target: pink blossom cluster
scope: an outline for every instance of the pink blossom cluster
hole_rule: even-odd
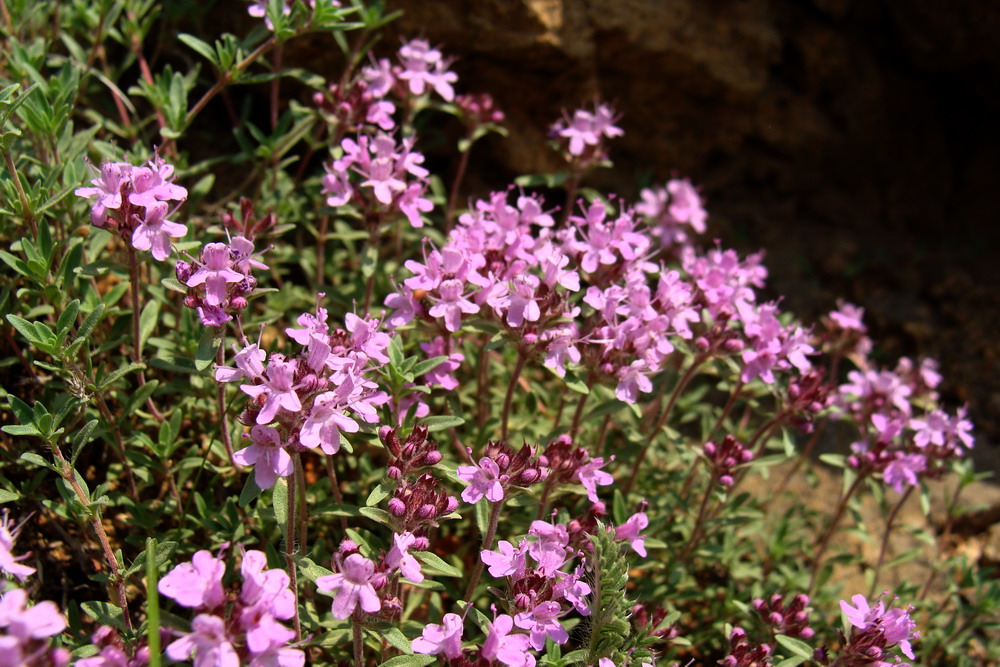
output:
[[[847,459],[848,465],[865,473],[881,473],[884,482],[900,494],[906,486],[917,486],[922,478],[933,478],[942,475],[947,461],[964,456],[974,445],[973,426],[963,406],[951,415],[939,406],[937,388],[942,380],[935,361],[927,359],[917,364],[904,356],[893,371],[874,368],[862,353],[854,357],[860,367],[847,373],[847,379],[829,399],[835,416],[852,421],[859,427],[860,439],[851,445],[853,454]],[[863,332],[862,311],[841,304],[840,310],[830,316],[831,321],[849,331]]]
[[[614,124],[618,121],[618,116],[613,108],[606,104],[596,103],[593,112],[583,108],[575,110],[571,117],[567,115],[550,125],[549,134],[557,143],[562,151],[567,154],[571,162],[584,166],[588,166],[607,159],[606,141],[623,135],[622,129]]]
[[[422,165],[424,158],[422,154],[413,150],[414,139],[405,137],[399,142],[390,134],[380,132],[372,136],[361,134],[355,138],[347,137],[341,142],[342,156],[327,165],[322,188],[329,206],[338,207],[353,203],[368,212],[384,215],[397,211],[403,213],[413,227],[418,228],[424,225],[421,214],[433,211],[433,204],[426,196],[429,173]]]
[[[245,236],[240,235],[230,238],[229,243],[213,242],[204,245],[197,261],[191,262],[180,260],[175,264],[176,279],[188,288],[185,305],[196,310],[204,326],[221,327],[249,305],[248,298],[257,286],[257,280],[251,271],[270,268],[256,258],[259,253],[255,253],[253,240]]]
[[[274,29],[273,23],[267,12],[269,4],[268,0],[255,0],[247,7],[247,11],[250,16],[257,18],[263,18],[266,26],[270,30]],[[291,13],[296,0],[284,0],[281,6],[283,14],[287,16]],[[322,4],[337,7],[341,6],[339,0],[318,0]],[[305,0],[307,7],[311,10],[315,8],[317,0]]]
[[[54,602],[44,601],[31,606],[28,605],[28,593],[22,589],[15,588],[7,591],[0,598],[0,654],[4,664],[17,665],[29,665],[41,667],[62,667],[70,663],[70,652],[63,648],[51,648],[49,638],[61,633],[67,626],[67,622]]]
[[[457,477],[461,480],[470,483],[463,492],[461,497],[466,503],[475,504],[484,497],[490,502],[498,503],[504,500],[513,487],[524,488],[544,480],[549,471],[535,457],[536,447],[524,443],[516,453],[503,441],[497,442],[489,441],[484,449],[483,455],[471,465],[459,465],[456,470]],[[469,454],[472,459],[472,451],[470,447]]]
[[[640,193],[641,202],[636,204],[635,211],[644,217],[652,235],[659,238],[662,248],[679,252],[692,244],[691,233],[699,235],[707,231],[707,214],[697,188],[687,179],[670,179],[664,187],[644,188]]]
[[[565,434],[552,440],[538,458],[538,464],[548,470],[544,482],[543,497],[547,496],[552,489],[561,484],[579,484],[583,486],[589,499],[593,504],[599,502],[597,487],[611,485],[614,480],[610,473],[601,469],[606,465],[603,457],[592,457],[586,448],[574,445],[572,438]],[[612,455],[609,460],[615,460]]]
[[[517,546],[505,540],[499,541],[497,550],[482,550],[481,557],[492,577],[505,578],[507,585],[507,602],[512,613],[514,625],[528,633],[528,645],[541,651],[548,637],[560,645],[568,641],[569,636],[559,619],[574,610],[584,616],[591,614],[588,602],[591,588],[583,579],[584,565],[573,565],[572,560],[576,555],[569,546],[570,538],[567,526],[534,520],[529,528],[528,539],[522,539]]]
[[[19,563],[31,554],[23,554],[15,557],[13,553],[14,544],[19,534],[21,526],[14,523],[5,511],[0,521],[0,573],[8,574],[22,582],[35,573],[35,568]]]
[[[157,261],[164,261],[171,253],[171,239],[183,237],[187,232],[187,226],[168,220],[176,210],[167,204],[171,201],[183,202],[187,197],[187,189],[173,183],[174,167],[155,154],[154,158],[139,168],[125,162],[104,162],[98,172],[92,167],[96,177],[91,181],[93,187],[81,187],[74,191],[77,196],[95,200],[91,210],[91,218],[94,225],[116,233],[138,250],[149,251]]]
[[[295,598],[288,574],[280,569],[267,569],[266,555],[259,551],[247,551],[243,555],[240,571],[241,589],[232,604],[221,583],[227,567],[223,559],[203,550],[196,553],[191,561],[177,566],[161,579],[158,585],[159,593],[198,612],[191,623],[191,631],[183,634],[166,647],[166,653],[172,660],[186,661],[192,658],[195,667],[235,667],[246,664],[256,667],[300,667],[305,664],[305,652],[289,645],[295,638],[295,633],[281,622],[293,618],[295,611]]]
[[[734,627],[730,633],[729,640],[729,654],[718,663],[724,667],[761,667],[772,664],[770,659],[773,649],[769,644],[756,644],[750,641],[745,630],[739,627]]]
[[[92,643],[100,649],[97,655],[79,660],[74,663],[74,667],[144,667],[150,663],[150,651],[145,638],[138,640],[131,650],[126,646],[119,633],[113,628],[109,626],[101,626],[91,637]],[[169,638],[169,631],[161,629],[161,637]]]
[[[731,435],[726,435],[720,443],[706,442],[703,451],[713,476],[720,485],[727,487],[734,485],[733,473],[737,466],[748,463],[754,458],[754,454]]]
[[[235,351],[235,366],[217,367],[215,375],[217,382],[241,382],[239,389],[251,399],[241,416],[243,423],[253,426],[247,436],[251,444],[234,453],[237,464],[254,466],[256,482],[260,488],[272,488],[277,478],[291,475],[292,463],[288,450],[301,451],[318,448],[330,456],[340,450],[340,433],[356,433],[359,429],[357,417],[370,424],[378,420],[377,407],[388,400],[370,375],[387,362],[388,334],[379,331],[379,320],[361,318],[349,312],[345,317],[345,329],[331,329],[327,322],[328,312],[320,307],[315,315],[306,313],[297,318],[298,327],[286,328],[285,334],[302,348],[294,355],[274,354],[270,356],[256,343],[245,342],[244,348]]]
[[[853,605],[844,600],[840,600],[840,607],[852,627],[849,638],[839,657],[838,663],[851,667],[871,666],[878,667],[889,667],[893,665],[909,665],[902,662],[893,653],[893,649],[898,648],[908,659],[915,659],[910,640],[919,639],[920,633],[916,631],[916,624],[909,615],[912,608],[893,608],[879,599],[873,607],[864,596],[859,594],[850,598]]]
[[[426,551],[429,546],[428,538],[406,531],[392,533],[390,550],[381,552],[374,561],[361,554],[358,545],[350,540],[344,540],[332,560],[333,574],[321,576],[316,579],[317,589],[322,593],[333,597],[332,616],[341,620],[366,615],[380,614],[387,619],[396,617],[402,610],[397,587],[390,587],[388,583],[397,581],[400,575],[412,582],[419,583],[424,579],[420,564],[411,551]]]
[[[810,598],[804,594],[795,595],[789,603],[781,593],[776,593],[766,600],[762,599],[755,599],[751,606],[775,632],[793,637],[797,637],[807,640],[814,636],[816,632],[809,626]]]

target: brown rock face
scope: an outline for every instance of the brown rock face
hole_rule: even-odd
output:
[[[558,169],[557,156],[545,146],[546,127],[563,111],[600,98],[618,107],[625,135],[610,148],[616,168],[591,175],[589,184],[635,199],[640,186],[679,173],[702,185],[710,213],[710,233],[743,250],[767,248],[773,296],[784,295],[784,305],[807,320],[832,307],[838,296],[862,304],[888,365],[901,355],[938,357],[946,377],[945,397],[953,404],[970,401],[985,465],[996,469],[994,447],[1000,427],[1000,347],[993,332],[1000,329],[997,211],[1000,203],[1000,135],[993,128],[1000,105],[1000,52],[993,45],[1000,30],[1000,4],[986,0],[939,3],[928,0],[742,0],[391,0],[388,5],[406,12],[395,28],[402,37],[422,35],[456,57],[460,91],[492,93],[508,116],[509,139],[488,141],[474,149],[468,191],[477,195],[506,184],[514,175]]]

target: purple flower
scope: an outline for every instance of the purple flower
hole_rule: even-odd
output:
[[[19,532],[18,527],[13,527],[6,513],[0,521],[0,572],[6,572],[23,582],[27,577],[35,573],[36,569],[16,562],[29,556],[27,554],[15,557],[12,552],[14,544]]]
[[[487,457],[482,457],[477,465],[463,465],[457,467],[456,472],[458,478],[471,484],[462,492],[462,499],[469,503],[474,504],[485,495],[489,502],[501,502],[504,498],[504,488],[500,476],[499,468],[496,462]]]
[[[393,535],[393,544],[385,558],[386,565],[393,569],[399,569],[406,578],[415,583],[420,583],[424,578],[419,563],[409,552],[409,548],[413,546],[417,539],[411,532],[405,532]]]
[[[450,612],[444,616],[442,625],[429,624],[424,627],[421,637],[415,638],[411,643],[413,651],[417,653],[433,655],[443,653],[450,661],[462,657],[461,639],[463,630],[463,619],[458,615]]]
[[[286,361],[282,355],[274,354],[268,366],[266,372],[266,380],[261,385],[241,385],[241,390],[256,400],[261,396],[267,397],[264,404],[256,419],[257,424],[267,424],[273,421],[280,408],[292,413],[299,412],[302,408],[300,400],[293,384],[297,367],[297,360]]]
[[[577,477],[586,490],[589,500],[594,503],[599,501],[596,488],[598,485],[603,486],[612,484],[614,480],[610,474],[599,469],[604,466],[604,459],[600,457],[592,459],[577,470]],[[614,456],[610,458],[613,460]]]
[[[234,452],[233,461],[239,465],[254,467],[255,482],[260,489],[269,489],[273,487],[278,477],[286,477],[291,474],[293,467],[293,461],[285,449],[278,431],[274,428],[265,426],[255,425],[248,436],[251,442],[249,446]]]
[[[315,398],[311,412],[301,428],[299,435],[299,441],[303,446],[311,448],[320,447],[325,454],[331,455],[340,450],[340,432],[356,433],[359,429],[358,423],[343,413],[343,409],[350,403],[355,387],[353,380],[349,376],[335,391],[325,392]]]
[[[645,512],[638,512],[630,517],[624,524],[616,528],[615,535],[615,540],[626,540],[630,542],[631,548],[642,557],[646,557],[647,553],[644,545],[645,537],[638,534],[648,526],[648,518]]]
[[[166,649],[166,653],[172,660],[187,661],[194,652],[194,667],[239,667],[239,657],[226,630],[225,621],[217,616],[199,613],[192,622],[192,631],[171,643]]]
[[[343,620],[348,618],[359,604],[362,610],[368,613],[373,613],[381,610],[381,602],[372,584],[374,576],[374,562],[354,552],[343,561],[341,572],[320,577],[316,581],[317,588],[322,592],[335,594],[331,612],[335,618]]]
[[[529,653],[530,645],[530,639],[527,635],[517,634],[510,634],[514,623],[511,616],[504,614],[496,617],[488,630],[486,639],[480,652],[480,657],[490,662],[498,661],[509,667],[533,667],[536,663],[534,656]]]
[[[547,577],[552,577],[565,561],[567,555],[566,548],[569,542],[569,535],[565,526],[561,524],[552,524],[537,520],[532,522],[528,533],[538,538],[529,544],[528,553],[537,561],[540,571]]]
[[[473,314],[479,312],[479,306],[466,299],[462,293],[464,285],[459,280],[451,279],[442,282],[438,288],[439,300],[427,312],[433,317],[444,317],[445,327],[449,332],[457,332],[461,326],[462,313]]]
[[[181,238],[188,232],[185,225],[173,222],[165,219],[168,210],[167,203],[156,201],[149,204],[145,210],[145,218],[134,230],[132,238],[132,244],[134,248],[144,251],[150,250],[155,260],[162,261],[169,257],[171,249],[171,238]]]
[[[488,566],[490,575],[497,578],[513,575],[518,578],[526,572],[526,565],[527,541],[522,541],[519,547],[515,548],[509,541],[501,540],[498,544],[498,551],[482,550],[480,556],[484,563]]]
[[[156,203],[170,200],[181,201],[187,199],[187,189],[169,182],[175,169],[157,156],[154,160],[149,162],[149,166],[133,169],[131,173],[131,179],[133,191],[129,196],[129,201],[132,205],[146,207],[147,209]]]
[[[229,246],[222,243],[209,243],[204,246],[201,255],[202,266],[190,277],[186,283],[188,287],[195,287],[205,283],[206,299],[209,306],[219,306],[226,298],[226,284],[244,281],[245,276],[231,268],[232,262]]]
[[[242,350],[236,351],[236,347],[233,343],[235,354],[234,362],[236,367],[217,366],[215,376],[216,382],[232,382],[246,377],[252,380],[263,380],[264,372],[264,362],[266,358],[266,352],[260,348],[258,344],[248,344]]]
[[[22,589],[12,589],[0,596],[0,628],[4,628],[11,635],[25,642],[32,639],[42,639],[59,634],[67,627],[67,622],[54,602],[44,601],[29,607],[25,607],[28,600],[27,592]]]
[[[904,483],[914,487],[918,485],[918,474],[927,469],[927,458],[919,453],[907,454],[900,453],[885,468],[883,472],[884,481],[898,493],[903,493]]]
[[[564,613],[560,604],[554,601],[546,601],[534,606],[531,610],[517,614],[514,618],[514,623],[520,628],[530,631],[530,645],[537,650],[541,650],[545,646],[546,637],[550,638],[558,644],[562,644],[568,641],[569,635],[565,628],[559,623],[558,618]]]
[[[194,555],[191,562],[178,565],[159,581],[158,588],[159,593],[173,599],[183,606],[210,610],[219,606],[225,601],[221,582],[225,571],[225,562],[216,558],[208,550],[200,550]]]
[[[450,102],[454,99],[454,91],[451,85],[456,82],[458,77],[455,73],[448,71],[448,62],[444,60],[440,51],[431,48],[427,40],[415,39],[404,44],[399,51],[399,57],[404,69],[397,75],[399,79],[408,82],[410,92],[414,95],[423,95],[426,89],[431,88],[443,99]]]
[[[123,162],[106,162],[101,165],[99,176],[91,181],[94,187],[85,187],[77,188],[74,192],[77,196],[87,198],[98,198],[92,207],[92,223],[96,226],[102,226],[106,219],[108,210],[118,210],[122,204],[121,186],[129,182],[133,166]],[[95,170],[88,160],[87,165],[93,170]]]

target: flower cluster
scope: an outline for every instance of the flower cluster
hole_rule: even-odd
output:
[[[851,598],[853,606],[844,600],[839,601],[841,608],[852,627],[847,643],[840,655],[838,663],[850,667],[873,665],[877,667],[888,667],[902,664],[897,657],[892,655],[892,650],[897,647],[907,657],[911,660],[915,658],[910,641],[919,638],[920,633],[915,631],[916,623],[908,616],[912,608],[888,608],[880,598],[873,608],[863,595],[858,594]]]
[[[295,598],[288,574],[279,569],[267,569],[266,555],[259,551],[244,552],[240,572],[242,582],[240,592],[231,606],[221,583],[226,569],[225,561],[204,550],[196,553],[191,562],[179,564],[159,581],[158,592],[183,606],[192,608],[198,612],[191,624],[191,631],[183,634],[166,647],[166,653],[172,660],[185,661],[193,655],[195,667],[249,665],[255,666],[301,667],[305,662],[305,652],[288,645],[295,639],[295,633],[280,622],[290,620],[295,614]]]
[[[15,526],[6,511],[0,521],[0,573],[7,573],[22,582],[28,577],[35,573],[36,569],[18,562],[27,558],[30,554],[23,554],[19,556],[14,556],[13,551],[14,544],[20,531],[20,525]]]
[[[726,435],[720,444],[709,442],[705,443],[703,450],[713,476],[720,485],[727,487],[734,485],[733,472],[738,465],[749,463],[754,457],[754,453],[730,435]]]
[[[718,663],[724,667],[764,667],[771,664],[770,657],[773,651],[772,647],[767,644],[755,644],[750,641],[745,631],[739,627],[734,627],[731,632],[729,638],[730,646],[728,655]]]
[[[146,165],[139,167],[123,162],[104,162],[91,182],[94,187],[82,187],[75,190],[77,196],[95,200],[91,210],[91,218],[94,225],[116,233],[138,250],[149,251],[157,261],[164,261],[171,253],[171,239],[183,237],[187,232],[186,226],[169,220],[176,208],[171,209],[167,202],[173,201],[182,202],[187,198],[187,189],[172,183],[174,167],[156,155]]]
[[[218,382],[242,382],[240,390],[252,399],[241,416],[241,422],[252,426],[248,437],[251,444],[235,453],[236,463],[255,466],[255,479],[260,488],[271,488],[277,477],[290,475],[291,463],[287,448],[297,451],[319,448],[329,456],[340,450],[340,432],[354,433],[360,429],[354,415],[369,423],[378,421],[377,407],[388,399],[371,377],[373,371],[389,361],[386,352],[390,336],[378,330],[379,320],[360,318],[349,312],[345,317],[346,330],[331,330],[327,322],[328,312],[320,307],[315,314],[302,314],[297,321],[299,328],[289,328],[284,332],[303,349],[296,355],[268,354],[257,344],[248,343],[235,353],[235,367],[217,367],[215,377]]]
[[[644,188],[640,193],[641,202],[636,204],[635,211],[643,216],[653,236],[659,237],[662,249],[678,253],[684,248],[690,247],[692,240],[690,234],[705,234],[707,214],[698,191],[688,179],[670,179],[664,187]]]
[[[573,551],[569,548],[570,536],[566,526],[542,521],[533,521],[528,534],[531,539],[522,539],[517,547],[505,540],[499,541],[497,551],[483,549],[480,556],[492,577],[507,579],[507,596],[515,626],[528,632],[530,647],[541,651],[548,637],[560,644],[567,642],[570,635],[558,620],[573,610],[585,616],[591,614],[587,599],[591,592],[590,586],[583,580],[583,565],[572,566]]]
[[[572,116],[560,119],[550,126],[549,133],[572,163],[587,166],[607,159],[606,141],[623,135],[623,130],[614,124],[619,120],[613,108],[606,104],[596,103],[593,112],[585,109],[577,109]]]
[[[130,652],[118,632],[110,626],[101,626],[93,634],[91,639],[94,645],[101,649],[97,655],[79,660],[75,663],[73,667],[144,667],[150,663],[150,651],[145,639],[140,639]],[[161,629],[161,637],[169,637],[168,631]]]
[[[809,625],[810,599],[806,594],[795,595],[790,602],[786,604],[784,595],[774,594],[768,600],[758,599],[753,601],[752,608],[757,611],[774,632],[807,640],[814,636],[815,632]]]
[[[543,491],[543,498],[547,497],[552,488],[560,484],[579,484],[583,486],[591,503],[599,502],[596,486],[606,486],[613,483],[613,477],[601,469],[606,463],[602,457],[592,458],[587,448],[575,446],[570,436],[564,434],[553,440],[549,444],[538,458],[538,464],[548,470]]]
[[[44,601],[29,607],[26,590],[14,588],[0,596],[0,628],[3,632],[0,636],[0,653],[4,660],[4,664],[19,665],[36,665],[40,667],[61,667],[70,663],[70,652],[63,648],[50,648],[49,638],[59,634],[67,627],[66,621],[54,602]]]
[[[459,479],[469,483],[461,497],[467,503],[474,504],[484,497],[490,502],[498,503],[504,500],[512,487],[526,487],[544,480],[549,471],[535,457],[536,448],[526,443],[516,452],[504,442],[491,442],[487,444],[481,457],[476,464],[457,466],[456,473]],[[468,454],[472,457],[471,447]]]

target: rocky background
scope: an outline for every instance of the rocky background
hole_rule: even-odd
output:
[[[514,175],[558,169],[558,157],[546,147],[545,129],[561,112],[600,98],[617,106],[625,134],[610,147],[616,168],[592,175],[589,184],[617,192],[634,202],[641,186],[680,174],[700,185],[708,202],[710,233],[745,251],[766,248],[772,296],[784,295],[784,307],[811,321],[844,298],[860,304],[888,366],[901,355],[937,357],[945,376],[944,397],[953,406],[968,402],[977,428],[977,464],[998,473],[997,443],[1000,432],[1000,259],[997,214],[1000,209],[1000,134],[995,127],[1000,109],[1000,4],[986,0],[739,0],[388,0],[388,7],[406,12],[393,26],[399,36],[422,35],[454,57],[461,92],[491,92],[508,117],[509,139],[491,138],[474,148],[468,190],[475,195],[507,184]],[[440,159],[451,159],[451,142],[441,146]],[[387,52],[399,45],[391,36],[382,46]]]

